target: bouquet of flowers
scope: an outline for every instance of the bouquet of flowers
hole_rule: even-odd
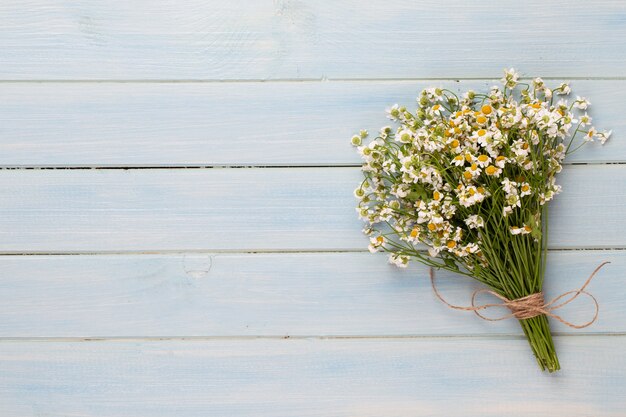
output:
[[[584,288],[566,293],[547,303],[543,299],[542,287],[545,267],[547,234],[547,204],[562,190],[555,180],[567,155],[576,151],[589,142],[606,142],[611,131],[598,132],[591,124],[591,118],[586,112],[590,102],[579,96],[570,103],[562,98],[571,92],[567,82],[550,89],[540,77],[523,84],[515,70],[505,70],[502,87],[495,86],[486,94],[468,91],[460,97],[448,89],[430,88],[421,92],[415,113],[396,105],[387,110],[389,118],[398,124],[397,128],[383,127],[377,137],[364,145],[368,132],[363,130],[351,140],[364,160],[362,171],[365,177],[354,193],[358,200],[357,213],[367,223],[364,233],[370,237],[369,251],[388,251],[390,262],[403,268],[413,259],[434,268],[441,268],[474,278],[487,286],[487,291],[500,299],[503,303],[476,305],[473,296],[472,307],[450,307],[474,311],[484,318],[478,311],[494,305],[509,307],[511,314],[501,318],[514,317],[518,319],[541,369],[553,372],[560,368],[551,335],[547,316],[554,317],[573,327],[585,327],[572,325],[551,312],[585,292]],[[561,302],[562,298],[571,294],[571,299]]]

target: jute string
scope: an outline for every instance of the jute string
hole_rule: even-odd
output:
[[[514,317],[518,319],[527,319],[541,315],[545,315],[555,319],[572,328],[579,329],[587,327],[594,323],[598,317],[599,309],[599,305],[596,299],[593,295],[586,291],[586,288],[596,274],[602,267],[611,262],[605,261],[598,266],[591,274],[579,289],[566,292],[554,298],[550,301],[546,303],[542,292],[535,293],[518,299],[511,300],[491,290],[485,289],[480,289],[473,292],[471,299],[471,306],[459,306],[451,304],[444,299],[436,288],[434,268],[430,268],[430,276],[432,287],[436,296],[445,304],[449,307],[458,310],[471,311],[484,320],[493,321],[498,321],[508,319]],[[595,306],[595,313],[592,319],[582,324],[574,324],[564,319],[553,312],[563,307],[578,298],[581,295],[588,296],[593,302]],[[496,318],[487,317],[480,312],[484,310],[495,307],[506,307],[512,312]],[[477,304],[476,301],[477,296],[484,293],[489,294],[502,301],[499,303],[491,303]]]

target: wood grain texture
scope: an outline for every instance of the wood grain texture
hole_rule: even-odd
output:
[[[230,250],[238,251],[263,250],[362,250],[367,242],[361,233],[362,223],[357,219],[352,191],[362,179],[359,168],[281,168],[275,169],[109,170],[4,170],[0,175],[0,251],[8,253],[52,252]],[[626,248],[626,224],[623,220],[623,208],[626,203],[626,165],[574,165],[565,168],[559,178],[564,190],[552,206],[549,244],[554,248]]]
[[[565,370],[557,375],[540,374],[524,339],[441,338],[435,339],[322,340],[318,339],[237,341],[233,340],[192,341],[56,342],[16,342],[0,344],[0,412],[4,415],[18,417],[41,415],[56,417],[80,415],[89,417],[244,416],[404,417],[409,416],[484,417],[547,415],[575,417],[621,417],[626,406],[623,372],[626,367],[626,337],[557,337],[556,344]]]
[[[322,417],[525,417],[529,416],[622,417],[626,408],[626,308],[623,301],[626,246],[626,148],[623,98],[626,92],[626,3],[610,0],[465,2],[458,0],[295,1],[139,0],[134,1],[2,0],[0,8],[0,167],[104,167],[116,169],[0,169],[0,417],[318,416]],[[489,323],[443,306],[432,294],[424,266],[398,270],[385,263],[384,256],[367,254],[352,195],[360,176],[358,159],[347,139],[361,127],[374,131],[388,122],[382,110],[396,102],[413,106],[418,89],[438,83],[455,90],[483,89],[501,75],[503,66],[518,68],[524,77],[573,78],[574,93],[591,98],[594,124],[615,131],[607,146],[588,146],[571,159],[561,175],[564,191],[552,207],[546,292],[551,296],[578,287],[600,261],[611,260],[589,287],[602,305],[598,323],[579,332],[554,323],[562,371],[556,375],[540,374],[515,321]],[[441,272],[439,288],[451,302],[465,305],[475,283]],[[584,322],[591,311],[583,299],[563,312],[568,319]],[[283,166],[277,169],[167,169],[167,167]],[[161,167],[166,169],[118,169],[129,167]]]
[[[396,102],[414,109],[416,96],[421,89],[434,85],[444,86],[454,91],[464,92],[470,89],[485,91],[498,80],[452,82],[454,81],[417,81],[261,83],[0,83],[0,166],[115,166],[264,165],[336,165],[357,164],[361,161],[348,139],[360,129],[366,128],[373,134],[389,122],[384,111]],[[574,80],[574,94],[590,97],[593,104],[589,110],[596,126],[613,130],[615,136],[603,146],[592,144],[569,156],[567,162],[626,162],[626,122],[622,116],[625,112],[626,81]]]
[[[523,3],[512,0],[500,1],[496,11],[489,2],[470,3],[459,0],[409,2],[398,0],[377,0],[368,2],[323,0],[312,2],[281,0],[270,2],[184,0],[84,2],[30,0],[26,1],[4,0],[0,9],[0,78],[15,80],[42,79],[201,79],[214,80],[237,79],[499,77],[504,65],[518,67],[531,76],[574,77],[623,77],[626,60],[626,5],[622,2],[603,0],[583,2],[530,0]]]
[[[480,320],[474,314],[448,309],[436,299],[430,286],[427,268],[418,264],[404,270],[388,265],[383,256],[366,253],[266,254],[189,254],[172,255],[54,256],[0,256],[0,267],[4,276],[0,283],[0,337],[83,337],[270,336],[330,336],[459,335],[522,334],[516,320],[493,323]],[[553,331],[578,334],[626,332],[626,308],[623,301],[623,279],[626,268],[626,251],[556,251],[549,255],[545,290],[548,298],[579,287],[601,261],[612,261],[598,275],[589,288],[602,306],[597,324],[583,330],[573,330],[553,320]],[[471,280],[447,272],[438,272],[438,287],[448,300],[457,304],[467,305],[472,291],[480,286]],[[561,312],[568,320],[582,323],[594,316],[590,300],[582,299]],[[490,312],[494,317],[503,312],[496,309]]]

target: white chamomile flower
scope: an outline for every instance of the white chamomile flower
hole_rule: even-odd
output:
[[[418,243],[420,239],[420,231],[419,227],[415,227],[408,233],[407,240],[410,242],[414,243]]]
[[[511,89],[515,87],[518,83],[519,75],[515,70],[514,68],[509,68],[511,69],[506,69],[504,70],[504,74],[505,74],[501,81],[506,87]]]
[[[464,101],[469,101],[474,99],[476,95],[475,91],[471,90],[469,90],[463,94],[462,97]]]
[[[354,146],[360,146],[362,143],[362,137],[358,135],[353,135],[351,139],[351,144]]]
[[[602,145],[609,139],[612,133],[612,130],[604,130],[603,132],[599,133],[597,133],[597,138],[598,136]]]
[[[380,129],[380,135],[382,138],[386,138],[390,134],[392,130],[390,126],[385,126]]]
[[[596,128],[592,127],[585,133],[584,140],[587,142],[592,142],[597,134]]]
[[[473,242],[468,244],[467,244],[464,249],[467,253],[472,254],[479,252],[480,248],[478,244]]]
[[[514,208],[515,207],[521,207],[521,204],[519,196],[516,194],[510,194],[506,197],[506,201],[510,207]]]
[[[549,99],[552,98],[553,94],[553,92],[552,90],[548,88],[544,88],[544,90],[543,90],[545,98]]]
[[[407,129],[402,129],[397,132],[397,133],[394,140],[405,143],[410,143],[413,139],[413,133],[411,130]]]
[[[526,181],[519,185],[520,197],[522,197],[533,194],[532,193],[532,190],[530,184],[529,185]]]
[[[502,170],[500,167],[492,165],[490,165],[485,168],[485,173],[489,176],[499,177],[502,172]]]
[[[585,111],[584,115],[580,116],[579,122],[581,127],[583,127],[591,124],[592,119]]]
[[[429,112],[433,115],[437,115],[437,116],[441,115],[441,114],[444,109],[441,104],[434,104],[429,110]]]
[[[392,120],[396,120],[400,118],[401,112],[398,104],[394,104],[392,107],[386,110],[388,114],[388,118]]]
[[[359,187],[354,190],[354,196],[359,199],[363,199],[366,195],[366,194],[365,190],[361,187]]]
[[[531,233],[532,229],[529,226],[525,225],[521,227],[514,226],[510,227],[510,233],[513,235],[522,235]]]
[[[364,221],[369,221],[370,212],[367,207],[357,207],[356,210],[359,215],[359,218]]]
[[[534,88],[539,89],[543,89],[545,85],[544,80],[540,77],[535,77],[537,78],[533,79],[533,84]]]
[[[475,159],[476,164],[480,167],[485,168],[490,165],[491,159],[488,155],[482,154],[480,155],[478,155]]]
[[[475,178],[479,176],[482,171],[476,163],[472,163],[469,167],[466,168],[464,173],[463,174],[463,175],[466,180],[470,180]]]
[[[562,83],[553,91],[555,91],[557,95],[568,95],[571,93],[571,89],[568,83]]]
[[[389,263],[401,268],[406,268],[408,265],[409,261],[409,257],[407,256],[399,255],[394,253],[389,255]]]
[[[423,90],[423,94],[431,101],[438,101],[443,99],[443,92],[441,88],[437,87],[434,87]]]
[[[457,155],[452,159],[452,164],[456,166],[462,166],[465,164],[466,160],[464,155],[459,155],[461,154]]]
[[[591,103],[585,98],[580,96],[577,96],[575,101],[574,103],[574,107],[582,110],[586,110]]]
[[[370,238],[370,243],[368,247],[369,252],[371,253],[375,253],[381,250],[385,242],[385,238],[382,236],[378,236],[376,237]]]
[[[475,229],[484,227],[484,221],[482,217],[478,215],[474,214],[475,215],[471,215],[467,218],[464,221],[469,228],[471,229]]]

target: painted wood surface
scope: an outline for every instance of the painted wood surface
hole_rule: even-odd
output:
[[[0,83],[0,166],[96,166],[284,165],[353,165],[362,162],[348,139],[364,127],[374,135],[382,126],[390,123],[384,111],[396,102],[413,109],[416,105],[415,98],[423,88],[439,85],[461,93],[471,88],[481,92],[496,84],[499,80],[447,81],[416,81],[244,83]],[[596,126],[613,130],[616,140],[584,147],[568,157],[568,162],[626,162],[626,142],[618,139],[626,135],[625,104],[626,80],[573,80],[572,87],[577,95],[591,97],[590,113]],[[550,84],[557,85],[560,81],[551,79]]]
[[[248,340],[61,342],[7,342],[0,345],[0,414],[10,416],[133,416],[137,417],[188,416],[272,416],[387,417],[414,416],[485,417],[548,415],[575,417],[621,417],[626,406],[623,372],[626,367],[626,338],[622,336],[576,337],[557,337],[556,343],[564,370],[561,376],[544,376],[537,370],[526,341],[521,338],[347,339]]]
[[[510,334],[522,334],[516,320],[494,323],[481,320],[473,314],[449,309],[436,299],[430,286],[427,268],[418,264],[403,271],[385,263],[384,256],[373,256],[368,253],[284,253],[261,254],[189,253],[166,255],[28,256],[0,256],[0,268],[4,273],[4,279],[0,280],[0,338],[58,338],[229,336],[432,336]],[[626,251],[615,251],[558,251],[550,253],[546,275],[546,297],[550,298],[566,291],[578,288],[601,261],[611,261],[599,274],[589,288],[602,306],[597,324],[583,330],[573,330],[553,320],[553,330],[559,333],[594,334],[626,334],[626,309],[623,298]],[[440,290],[450,302],[467,306],[472,291],[480,286],[472,280],[440,271],[437,282]],[[569,321],[583,323],[594,317],[592,300],[582,298],[561,312]],[[495,318],[504,311],[496,309],[489,314]]]
[[[0,79],[70,79],[191,79],[196,80],[261,79],[499,77],[504,65],[522,68],[525,74],[558,77],[621,77],[625,75],[626,4],[619,1],[601,0],[580,2],[531,0],[522,3],[514,0],[499,1],[496,10],[490,2],[376,0],[366,2],[321,0],[308,2],[289,0],[266,1],[168,0],[112,1],[11,0],[3,1],[0,10]]]
[[[497,3],[452,1],[218,1],[182,0],[130,1],[3,0],[0,6],[0,417],[313,416],[519,417],[523,416],[618,417],[626,410],[626,325],[624,261],[626,254],[626,164],[625,125],[626,3],[615,1],[501,1]],[[454,90],[483,89],[497,81],[504,66],[519,68],[525,77],[544,76],[554,83],[573,78],[574,94],[591,97],[594,125],[615,131],[607,146],[588,146],[570,158],[560,180],[565,189],[551,209],[551,236],[546,291],[549,296],[578,287],[600,261],[611,260],[589,287],[602,305],[598,323],[579,332],[554,323],[563,371],[556,375],[540,374],[514,321],[490,323],[443,306],[432,294],[425,268],[394,269],[380,256],[366,253],[351,194],[360,177],[357,157],[347,139],[361,127],[374,132],[387,122],[383,109],[397,102],[412,106],[419,88],[441,84]],[[440,273],[439,288],[452,303],[466,304],[474,282]],[[592,310],[585,299],[562,312],[570,320],[585,321]]]
[[[243,251],[272,250],[362,250],[368,242],[361,232],[362,222],[357,219],[352,191],[363,177],[358,168],[296,168],[258,169],[119,170],[6,170],[0,173],[0,251],[7,253],[23,253],[218,250]],[[626,248],[626,225],[623,208],[626,203],[626,165],[573,165],[564,169],[559,181],[565,189],[552,206],[549,242],[552,248]]]

